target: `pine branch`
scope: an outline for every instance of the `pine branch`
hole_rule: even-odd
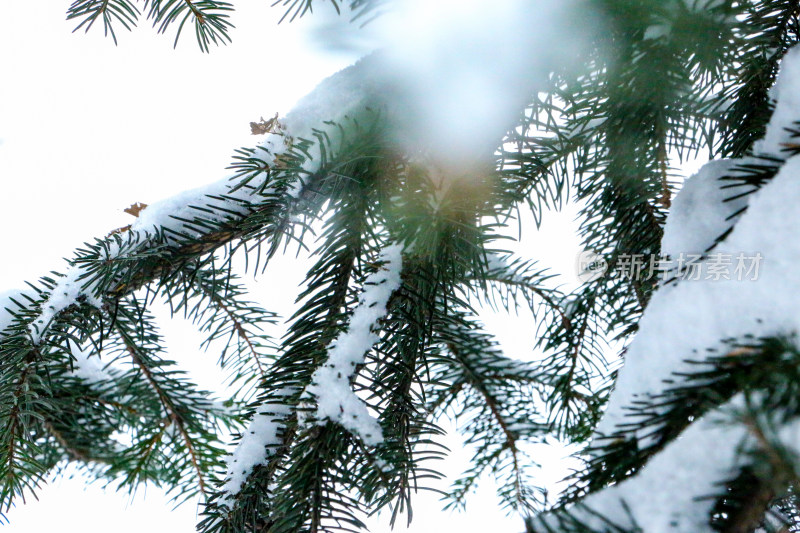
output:
[[[120,470],[126,474],[128,484],[134,486],[138,481],[150,479],[169,483],[179,496],[189,497],[196,489],[208,496],[208,478],[213,471],[221,466],[221,459],[224,453],[213,430],[218,429],[221,424],[230,428],[236,423],[224,412],[212,404],[208,394],[198,390],[181,376],[182,372],[163,370],[174,363],[156,358],[160,347],[159,338],[143,305],[135,299],[120,305],[114,325],[114,333],[119,340],[119,350],[132,365],[136,371],[132,377],[141,389],[134,397],[140,398],[147,406],[149,420],[134,427],[134,445],[123,452],[124,461],[114,464],[115,471]]]
[[[157,29],[158,33],[164,33],[174,23],[178,24],[174,43],[176,47],[184,26],[189,21],[193,22],[197,41],[201,51],[208,53],[210,45],[226,44],[232,41],[228,33],[233,27],[229,20],[229,12],[233,12],[233,6],[228,2],[213,0],[145,0],[145,8],[149,8],[147,18],[153,20],[153,24]]]
[[[170,26],[178,24],[174,44],[176,47],[185,24],[189,21],[193,22],[198,44],[202,52],[209,52],[211,44],[217,45],[232,42],[228,32],[234,27],[229,20],[229,12],[233,11],[233,5],[227,2],[214,0],[141,0],[142,6],[148,19],[152,19],[158,33],[165,33]],[[106,36],[110,34],[115,44],[118,43],[114,25],[119,24],[129,31],[135,26],[141,13],[133,1],[127,0],[75,0],[67,10],[67,20],[80,19],[79,23],[73,31],[82,29],[87,33],[98,19],[103,21],[103,29]]]
[[[750,152],[755,141],[763,137],[772,112],[769,91],[776,79],[779,63],[787,50],[800,41],[800,3],[796,0],[781,0],[777,2],[742,2],[741,30],[735,41],[738,66],[733,69],[722,93],[724,100],[731,103],[722,116],[720,131],[719,154],[728,157],[742,157]]]
[[[458,346],[451,342],[446,346],[450,352],[461,366],[462,372],[466,383],[481,396],[492,418],[499,427],[503,437],[504,443],[494,452],[483,460],[476,457],[474,461],[477,466],[484,462],[484,467],[492,465],[489,459],[499,462],[500,455],[507,450],[511,456],[513,475],[513,487],[514,499],[508,503],[514,510],[527,511],[533,508],[536,502],[528,501],[533,491],[527,487],[524,479],[522,460],[528,460],[518,448],[518,435],[516,431],[512,431],[510,422],[506,418],[499,400],[489,389],[486,383],[487,377],[479,374],[468,359],[464,357]],[[481,470],[477,470],[469,476],[473,479],[463,486],[454,497],[454,501],[464,505],[464,497],[479,475]],[[547,430],[546,424],[542,424],[538,429],[543,432]],[[480,447],[488,451],[489,446],[485,444]],[[477,440],[479,436],[475,435],[469,441]],[[535,426],[534,422],[529,422],[531,427]],[[480,450],[477,454],[482,455]]]
[[[10,509],[13,495],[19,495],[25,503],[24,489],[31,490],[38,485],[44,475],[44,467],[32,458],[37,451],[32,442],[28,442],[24,433],[26,424],[21,417],[32,414],[23,410],[20,404],[24,399],[35,361],[31,358],[24,361],[25,366],[17,379],[13,392],[13,402],[9,402],[10,408],[8,414],[4,416],[6,423],[2,432],[3,448],[5,456],[0,471],[0,476],[3,480],[2,491],[2,502],[6,509]],[[32,474],[29,481],[21,476],[26,474]],[[25,403],[33,403],[33,398]],[[32,448],[28,451],[24,449],[28,447]]]
[[[162,286],[173,316],[182,313],[208,335],[200,345],[207,349],[217,340],[223,341],[224,345],[219,358],[219,367],[231,370],[231,382],[243,381],[240,391],[247,390],[246,398],[250,396],[254,382],[265,382],[268,378],[267,367],[270,359],[274,359],[274,347],[264,329],[275,323],[275,315],[258,306],[244,300],[244,289],[237,284],[236,276],[227,270],[214,268],[214,256],[210,255],[208,261],[210,266],[197,265],[187,271],[181,271],[175,276],[162,282]]]
[[[75,0],[67,10],[67,20],[82,19],[72,32],[77,31],[82,28],[87,33],[98,19],[102,19],[104,35],[108,36],[110,34],[115,44],[117,44],[117,39],[114,27],[115,23],[121,24],[125,29],[130,31],[136,24],[140,13],[136,6],[129,0]]]
[[[199,490],[204,496],[206,493],[205,484],[202,473],[199,467],[196,454],[190,438],[185,428],[183,419],[176,412],[168,395],[154,378],[150,369],[142,360],[138,353],[138,350],[123,330],[118,330],[123,339],[132,360],[141,371],[147,381],[156,392],[162,405],[168,416],[171,422],[175,424],[182,438],[191,457],[192,463],[197,474]]]
[[[66,439],[63,434],[54,427],[53,424],[45,420],[43,424],[49,433],[50,432],[71,459],[81,461],[87,463],[94,459],[92,459],[81,451],[73,447]]]

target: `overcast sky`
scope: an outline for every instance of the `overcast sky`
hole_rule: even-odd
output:
[[[277,25],[280,8],[269,8],[270,0],[238,2],[232,44],[201,55],[189,30],[176,51],[169,36],[157,36],[147,24],[131,33],[120,31],[118,47],[97,28],[88,35],[71,33],[72,25],[63,18],[68,2],[0,0],[0,181],[0,290],[18,288],[51,270],[63,270],[65,257],[80,243],[132,222],[121,210],[135,202],[148,203],[221,178],[235,147],[253,144],[248,122],[286,111],[321,79],[354,61],[354,53],[322,53],[309,37],[309,27],[316,23],[315,40],[336,34],[336,26],[306,21]],[[9,511],[10,532],[80,531],[87,533],[159,531],[194,532],[196,501],[173,510],[161,491],[149,486],[133,499],[78,479],[60,479],[39,491],[39,499]],[[454,531],[521,531],[521,522],[498,511],[494,487],[488,482],[471,500],[469,514],[443,513],[435,495],[418,497],[413,532]],[[269,309],[288,315],[303,272],[292,257],[284,257],[273,266],[270,274],[252,284],[259,300]],[[199,353],[192,327],[164,319],[165,335],[176,358],[189,366],[200,385],[213,388],[221,376],[214,368],[215,355]],[[529,234],[525,245],[532,251],[546,250],[552,266],[569,272],[577,245],[569,214],[551,217],[545,237]],[[483,317],[512,356],[530,357],[533,325],[528,315],[507,317],[488,314]],[[542,479],[552,481],[562,473],[551,452],[541,457],[548,468]],[[443,469],[456,475],[468,456],[459,451]],[[385,518],[371,521],[375,533],[389,531]],[[446,443],[456,451],[461,447],[455,434]]]

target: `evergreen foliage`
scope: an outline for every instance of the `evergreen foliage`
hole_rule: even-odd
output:
[[[208,533],[364,530],[363,516],[386,507],[394,520],[410,513],[415,494],[441,477],[435,460],[448,452],[440,443],[444,421],[457,420],[474,452],[471,466],[450,488],[445,505],[459,507],[488,472],[497,480],[504,507],[523,516],[528,531],[650,533],[629,516],[590,506],[592,497],[632,479],[708,414],[736,407],[731,424],[747,428],[758,445],[743,448],[732,476],[718,480],[717,494],[673,494],[675,500],[713,499],[708,530],[731,532],[797,531],[797,446],[781,431],[800,416],[800,353],[794,331],[762,338],[748,333],[683,355],[695,370],[667,377],[667,390],[627,401],[631,418],[609,435],[595,432],[617,377],[610,346],[626,349],[654,295],[680,283],[676,278],[599,276],[567,295],[555,288],[554,274],[507,251],[504,244],[520,210],[529,208],[537,222],[569,201],[578,206],[582,245],[600,255],[611,270],[628,256],[658,256],[682,161],[701,152],[738,161],[721,179],[732,198],[748,197],[768,185],[800,150],[792,140],[779,155],[757,151],[775,107],[770,95],[783,57],[800,39],[800,2],[794,0],[593,0],[584,3],[607,20],[576,68],[554,71],[498,144],[493,168],[474,170],[478,180],[452,180],[443,186],[427,155],[397,150],[392,107],[372,94],[354,112],[324,118],[301,138],[276,121],[268,135],[278,140],[236,153],[230,183],[157,218],[160,224],[133,226],[86,244],[71,258],[69,271],[45,276],[2,303],[11,317],[0,325],[0,503],[3,509],[33,493],[53,470],[75,461],[97,478],[117,481],[132,490],[148,481],[170,488],[179,501],[201,492],[204,504],[198,530]],[[377,446],[333,420],[318,416],[318,396],[310,392],[315,371],[326,363],[330,347],[347,328],[363,293],[377,289],[367,280],[385,267],[381,252],[398,243],[403,246],[400,285],[392,290],[363,362],[354,365],[350,386],[383,431]],[[118,28],[131,29],[143,15],[161,33],[193,24],[201,50],[229,41],[231,3],[211,1],[75,0],[66,15],[87,31],[97,22],[116,41]],[[267,335],[277,315],[250,301],[233,271],[234,258],[245,258],[250,272],[268,271],[271,259],[294,243],[311,249],[314,260],[283,339]],[[221,350],[218,363],[229,373],[234,396],[222,404],[213,402],[170,360],[150,307],[159,299],[196,326],[200,345]],[[555,438],[582,445],[583,465],[554,509],[547,507],[525,446]],[[476,315],[483,304],[510,311],[520,305],[532,311],[540,360],[526,364],[504,354]],[[231,432],[241,447],[266,427],[273,433],[255,446],[261,457],[247,465],[232,463],[224,440]],[[278,0],[290,20],[312,11],[312,0]],[[348,8],[360,18],[378,14],[380,1],[352,0]],[[740,208],[704,253],[723,243],[747,208]],[[799,115],[786,135],[800,139]]]

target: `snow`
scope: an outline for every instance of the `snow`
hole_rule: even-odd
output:
[[[232,194],[230,190],[237,182],[231,182],[229,177],[206,186],[183,192],[148,206],[141,211],[137,219],[131,226],[130,231],[151,234],[160,228],[165,228],[186,235],[196,237],[201,234],[195,230],[189,231],[183,221],[199,218],[216,222],[224,220],[224,215],[212,214],[205,210],[216,205],[243,215],[246,213],[247,189],[243,188]],[[224,195],[230,198],[225,200],[215,200],[209,197],[220,197]]]
[[[315,131],[324,132],[331,138],[336,138],[336,124],[363,111],[371,99],[385,91],[387,87],[378,85],[380,58],[372,55],[338,72],[322,81],[314,90],[304,97],[283,118],[278,118],[276,126],[257,146],[253,156],[272,166],[280,155],[286,152],[295,141],[300,139],[313,140]],[[239,182],[233,175],[208,185],[184,192],[151,204],[140,212],[138,218],[131,226],[130,231],[152,233],[161,228],[192,237],[200,236],[197,229],[188,228],[184,221],[199,218],[206,221],[219,222],[227,217],[247,214],[250,205],[258,202],[261,195],[259,178],[266,179],[263,173],[247,185],[232,192]],[[320,149],[315,142],[311,147],[303,167],[308,173],[319,169]],[[296,183],[290,191],[290,196],[297,198],[302,184]],[[216,211],[214,206],[223,208],[227,211]]]
[[[362,111],[368,98],[376,96],[380,88],[377,75],[381,59],[381,54],[372,54],[322,81],[313,91],[299,100],[297,104],[281,121],[288,137],[311,139],[314,131],[323,129],[327,121],[338,122],[346,116],[352,116]]]
[[[91,348],[83,348],[70,341],[71,352],[73,359],[72,363],[73,367],[71,374],[80,379],[87,384],[106,383],[115,379],[112,373],[103,365],[98,356],[92,357],[93,351]]]
[[[227,476],[222,491],[226,496],[227,501],[238,493],[255,467],[263,463],[274,453],[273,448],[281,444],[281,433],[284,426],[284,420],[290,413],[290,407],[285,403],[274,402],[265,404],[259,407],[237,446],[227,460]],[[290,396],[290,391],[284,391],[283,396]]]
[[[782,61],[777,81],[770,93],[771,97],[777,101],[775,109],[768,125],[764,139],[756,143],[754,147],[754,153],[783,157],[786,149],[783,145],[791,140],[786,128],[791,127],[793,122],[800,120],[800,47],[796,47],[790,49]],[[793,142],[799,142],[796,138]]]
[[[402,246],[395,244],[386,247],[381,254],[380,261],[384,263],[382,268],[367,277],[364,283],[365,289],[351,316],[347,330],[338,336],[328,347],[328,360],[313,373],[312,384],[308,389],[317,399],[317,420],[322,421],[327,419],[338,423],[361,438],[366,444],[374,446],[382,442],[382,431],[376,419],[371,416],[365,404],[357,397],[350,384],[350,380],[354,375],[359,365],[364,363],[366,354],[378,340],[376,330],[378,321],[386,315],[389,297],[401,284]]]
[[[725,188],[730,183],[719,179],[736,173],[735,167],[749,163],[760,163],[754,158],[749,157],[738,160],[727,160],[713,161],[704,166],[696,175],[686,181],[680,193],[674,200],[662,242],[662,254],[676,258],[680,253],[702,253],[712,245],[715,239],[732,226],[739,219],[733,215],[746,207],[750,196],[733,197],[742,193],[741,189]],[[786,153],[783,144],[791,141],[786,129],[800,119],[800,54],[800,47],[789,51],[781,66],[780,75],[771,92],[773,98],[777,98],[777,104],[764,138],[755,144],[754,150],[755,154],[784,158]]]
[[[647,533],[688,532],[699,533],[712,532],[707,520],[717,499],[706,497],[720,494],[720,483],[735,476],[737,468],[750,458],[741,451],[755,448],[757,444],[744,425],[734,419],[746,404],[740,394],[721,408],[697,420],[674,441],[651,459],[643,469],[631,478],[586,497],[582,502],[585,506],[624,528],[633,528],[629,515],[641,530]],[[586,527],[606,531],[606,525],[598,516],[581,508],[575,508],[570,511]],[[800,428],[800,420],[795,420],[780,428],[781,440],[796,450]],[[554,526],[558,523],[556,516],[547,516],[540,519]]]
[[[519,110],[527,106],[530,95],[544,87],[552,70],[567,69],[576,64],[594,32],[602,31],[602,16],[574,0],[496,0],[490,3],[480,0],[395,0],[382,16],[367,24],[366,35],[377,51],[322,83],[313,97],[304,99],[283,121],[290,136],[309,138],[312,128],[320,128],[323,121],[356,115],[367,106],[380,111],[391,125],[389,129],[399,150],[409,155],[421,157],[431,166],[458,179],[473,179],[476,167],[494,164],[493,154],[498,142],[517,122]],[[521,50],[545,50],[547,54],[515,53]],[[530,31],[529,20],[536,20],[537,32]]]
[[[97,356],[91,357],[94,351],[89,347],[84,349],[72,341],[68,341],[71,355],[73,368],[70,374],[89,384],[113,381],[114,377]],[[64,281],[55,288],[63,287],[60,299],[56,293],[47,300],[46,305],[52,305],[52,309],[48,306],[49,312],[40,314],[34,323],[40,327],[46,326],[56,313],[56,309],[63,309],[76,299],[82,292],[79,288],[79,283],[72,281]],[[0,335],[13,323],[14,317],[9,310],[19,313],[23,308],[11,301],[13,299],[20,303],[26,302],[26,296],[31,297],[31,291],[8,291],[0,293]],[[33,329],[32,336],[36,331],[35,342],[39,342],[38,330]]]
[[[87,277],[87,272],[80,266],[74,265],[67,270],[66,274],[58,279],[48,298],[42,304],[40,314],[29,324],[29,331],[34,344],[40,344],[43,334],[57,314],[72,305],[76,304],[79,298],[83,297],[87,303],[99,309],[102,309],[102,302],[97,298],[94,283],[86,283],[83,278]]]
[[[724,176],[729,175],[738,162],[731,160],[711,161],[702,167],[697,174],[685,181],[680,193],[674,199],[662,240],[661,253],[666,256],[677,257],[682,253],[702,253],[714,244],[715,239],[719,237],[736,222],[731,216],[747,205],[747,195],[733,200],[727,200],[740,192],[724,188],[728,182],[719,180]]]

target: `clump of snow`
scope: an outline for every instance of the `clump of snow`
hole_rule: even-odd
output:
[[[285,419],[291,412],[288,403],[273,402],[261,405],[254,415],[236,448],[227,460],[227,469],[226,482],[222,490],[228,500],[239,492],[250,474],[256,466],[264,463],[274,452],[274,448],[281,444],[281,433],[284,427]],[[289,392],[285,392],[283,396],[288,396]]]
[[[72,361],[73,368],[71,374],[80,379],[87,384],[106,383],[115,379],[112,373],[103,365],[98,356],[92,357],[93,351],[91,347],[83,348],[70,341],[70,349],[73,360]]]
[[[785,153],[786,148],[784,144],[791,141],[790,135],[785,129],[793,126],[794,122],[800,120],[800,47],[795,47],[788,51],[782,61],[778,78],[770,93],[772,98],[777,101],[773,114],[767,128],[764,139],[756,143],[754,147],[754,153],[779,157]]]
[[[313,373],[312,384],[308,389],[317,399],[317,419],[321,421],[328,419],[337,422],[358,436],[368,445],[377,445],[383,441],[382,431],[377,421],[370,415],[364,402],[357,397],[350,384],[358,366],[364,363],[366,354],[378,340],[376,330],[378,321],[386,315],[390,295],[401,285],[402,245],[396,244],[385,247],[381,254],[382,268],[367,277],[364,283],[365,289],[357,306],[352,313],[347,330],[338,336],[328,347],[328,360]]]
[[[381,59],[381,54],[373,54],[321,81],[313,91],[299,100],[297,104],[281,121],[288,137],[312,139],[313,131],[323,129],[326,121],[339,122],[344,116],[353,116],[363,109],[369,98],[374,98],[382,87],[378,78],[378,72]]]
[[[234,213],[244,215],[247,211],[247,201],[252,199],[252,189],[246,188],[241,188],[234,192],[230,191],[237,183],[226,178],[208,185],[183,192],[152,204],[140,211],[136,221],[131,226],[129,231],[146,233],[153,233],[160,228],[168,229],[185,235],[198,236],[198,230],[188,231],[185,221],[190,221],[196,218],[200,218],[208,221],[217,222]],[[219,212],[215,210],[216,206],[223,207],[226,211]]]
[[[685,182],[679,194],[674,199],[662,240],[661,254],[676,257],[683,253],[703,253],[728,229],[735,223],[733,215],[746,206],[748,196],[732,199],[739,191],[732,192],[720,178],[730,174],[738,162],[731,160],[711,161],[702,167],[699,172]]]
[[[608,530],[601,516],[626,529],[638,526],[645,533],[678,532],[704,533],[712,531],[708,523],[711,511],[721,490],[720,482],[733,478],[748,456],[740,454],[743,449],[755,449],[758,445],[743,424],[731,419],[730,411],[739,411],[746,405],[742,396],[737,396],[722,408],[697,420],[672,443],[654,457],[633,477],[586,497],[581,503],[592,511],[596,511],[600,516],[582,508],[572,508],[569,513],[588,529]],[[796,420],[781,428],[782,442],[796,448],[800,421]],[[557,514],[538,519],[554,528],[558,522]]]
[[[577,0],[438,0],[391,0],[381,5],[381,15],[367,25],[342,23],[354,14],[343,5],[345,14],[314,19],[325,24],[311,30],[315,40],[323,39],[329,47],[345,42],[350,50],[381,50],[379,67],[369,83],[382,89],[375,93],[372,87],[363,87],[391,108],[399,108],[392,129],[401,145],[408,153],[425,152],[442,167],[469,168],[478,159],[490,157],[505,133],[514,125],[519,113],[529,102],[529,97],[545,84],[551,71],[579,64],[581,52],[604,24],[603,16]],[[536,24],[536,32],[530,29],[531,20]]]
[[[66,274],[58,279],[49,296],[41,305],[41,313],[29,324],[29,331],[34,344],[39,344],[43,334],[57,314],[69,307],[77,303],[79,298],[84,298],[86,302],[98,309],[102,309],[102,301],[96,296],[95,283],[87,283],[81,279],[85,277],[86,273],[84,269],[75,265],[68,269]]]

